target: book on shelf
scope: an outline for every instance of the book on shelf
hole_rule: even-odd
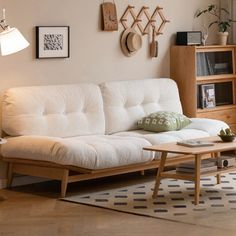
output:
[[[216,171],[217,169],[217,160],[214,158],[209,158],[211,159],[207,159],[201,160],[200,174],[201,173],[212,171]],[[180,163],[176,168],[177,173],[178,172],[193,173],[195,172],[195,162],[193,161],[189,162]]]
[[[180,145],[188,147],[198,147],[213,146],[214,144],[214,143],[209,141],[195,140],[183,140],[185,141],[180,141],[176,143],[179,145]]]
[[[211,64],[211,60],[209,54],[204,52],[199,52],[198,51],[196,60],[197,66],[197,76],[205,76],[214,75],[214,67],[212,63]]]
[[[229,74],[227,73],[231,74],[230,73],[228,69],[228,65],[229,67],[228,63],[223,62],[221,63],[215,63],[214,68],[215,74]]]
[[[200,87],[199,93],[200,99],[199,97],[200,102],[200,106],[202,109],[207,108],[214,108],[216,106],[215,89],[215,84],[203,84],[198,86]]]
[[[201,168],[216,166],[217,164],[217,159],[213,158],[211,158],[207,159],[201,160]],[[195,161],[190,161],[192,162],[184,162],[179,164],[178,167],[189,168],[195,169]]]

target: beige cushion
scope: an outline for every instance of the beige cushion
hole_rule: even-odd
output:
[[[103,83],[101,87],[104,103],[104,109],[106,121],[106,133],[111,134],[117,132],[126,131],[131,130],[138,129],[137,121],[154,112],[163,110],[177,112],[181,114],[182,113],[182,109],[179,97],[177,85],[173,80],[169,79],[146,79],[144,80],[116,81]]]
[[[151,152],[141,150],[145,146],[149,146],[150,144],[147,140],[137,137],[125,137],[113,136],[99,135],[97,136],[84,136],[69,138],[60,138],[40,136],[24,136],[9,138],[7,143],[2,146],[1,152],[4,157],[35,160],[46,161],[63,165],[67,165],[90,169],[100,169],[123,166],[131,164],[135,164],[150,161],[154,158]]]
[[[148,131],[157,132],[161,132],[179,130],[185,127],[191,123],[190,119],[183,115],[183,114],[176,113],[174,112],[160,111],[158,112],[152,113],[149,115],[138,121],[138,126],[143,129]]]
[[[98,86],[94,84],[81,83],[81,84],[46,86],[24,87],[12,88],[5,92],[3,99],[2,123],[3,129],[9,136],[28,135],[38,135],[62,137],[68,137],[81,135],[98,134],[104,134],[105,130],[105,123],[102,98],[100,90]]]

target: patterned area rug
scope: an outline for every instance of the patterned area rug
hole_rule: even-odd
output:
[[[166,179],[162,180],[157,199],[152,199],[152,196],[154,181],[150,181],[143,183],[120,188],[115,188],[104,191],[93,192],[64,198],[62,200],[90,205],[139,215],[165,219],[175,221],[208,226],[220,226],[221,222],[225,222],[225,220],[221,221],[222,217],[225,217],[230,214],[235,217],[236,215],[236,173],[232,173],[228,174],[222,175],[222,182],[220,185],[216,185],[216,178],[213,177],[201,178],[201,192],[200,203],[197,207],[193,204],[194,194],[194,186],[193,182],[180,180]],[[231,228],[230,226],[226,226],[226,228]],[[220,217],[215,216],[217,213]]]

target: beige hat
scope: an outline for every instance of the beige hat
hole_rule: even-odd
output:
[[[120,41],[121,45],[122,52],[127,56],[129,57],[135,54],[142,46],[142,39],[141,35],[140,35],[134,30],[130,28],[128,28],[122,33]]]

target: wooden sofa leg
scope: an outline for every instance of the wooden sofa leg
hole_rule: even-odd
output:
[[[7,178],[7,188],[10,188],[12,184],[13,176],[13,170],[12,172],[13,168],[13,164],[12,163],[8,163],[8,167]]]
[[[68,184],[69,170],[64,170],[64,171],[61,183],[61,198],[64,198],[66,196],[67,186]]]

